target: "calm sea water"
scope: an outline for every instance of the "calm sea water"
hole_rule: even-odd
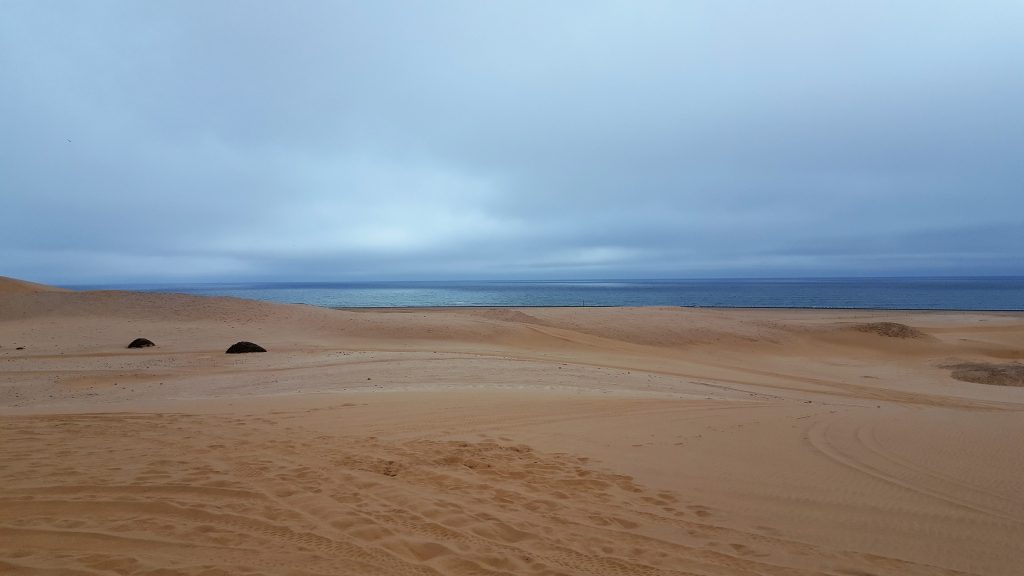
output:
[[[236,297],[286,303],[301,303],[328,307],[524,306],[662,306],[898,309],[1005,310],[1024,310],[1024,277],[952,278],[778,279],[579,281],[304,283],[268,283],[75,286],[80,289],[124,289]]]

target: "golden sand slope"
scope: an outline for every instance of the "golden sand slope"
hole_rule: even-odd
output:
[[[0,276],[0,297],[4,297],[15,294],[49,292],[66,292],[66,290],[56,287],[26,281],[3,276]]]
[[[1024,389],[953,380],[949,366],[965,363],[1013,364],[1024,358],[1024,314],[908,313],[673,309],[329,310],[227,299],[111,292],[78,293],[16,288],[0,282],[0,574],[836,574],[1021,574],[1024,563]],[[252,340],[271,350],[265,354],[226,356],[223,349],[237,340]],[[126,350],[127,342],[142,335],[158,343],[156,348]]]

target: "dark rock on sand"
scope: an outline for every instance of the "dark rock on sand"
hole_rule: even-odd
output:
[[[853,327],[857,331],[879,335],[884,337],[906,339],[915,338],[923,338],[927,335],[919,330],[908,325],[892,322],[875,322],[871,323],[860,324]]]
[[[266,352],[266,349],[254,343],[245,341],[241,341],[234,344],[226,350],[226,353],[231,354]]]
[[[156,345],[148,339],[144,338],[135,338],[126,348],[139,348],[152,347]]]

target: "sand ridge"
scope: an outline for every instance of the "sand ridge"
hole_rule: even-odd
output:
[[[63,288],[21,280],[4,276],[0,276],[0,296],[8,296],[16,294],[51,292],[67,292]]]
[[[988,313],[604,308],[332,310],[222,298],[116,292],[49,291],[4,280],[0,290],[0,573],[114,574],[1019,574],[1024,533],[1024,459],[1015,440],[1024,436],[1024,389],[953,379],[951,365],[1019,363],[1024,357],[1024,314]],[[248,339],[269,349],[265,354],[228,356],[227,345]],[[153,348],[125,349],[136,336],[154,340]]]

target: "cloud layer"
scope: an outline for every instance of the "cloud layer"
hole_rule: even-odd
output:
[[[314,280],[972,274],[1024,274],[1024,4],[1012,1],[811,2],[508,2],[236,3],[32,2],[5,1],[0,20],[0,197],[0,274],[57,282],[200,280]]]

